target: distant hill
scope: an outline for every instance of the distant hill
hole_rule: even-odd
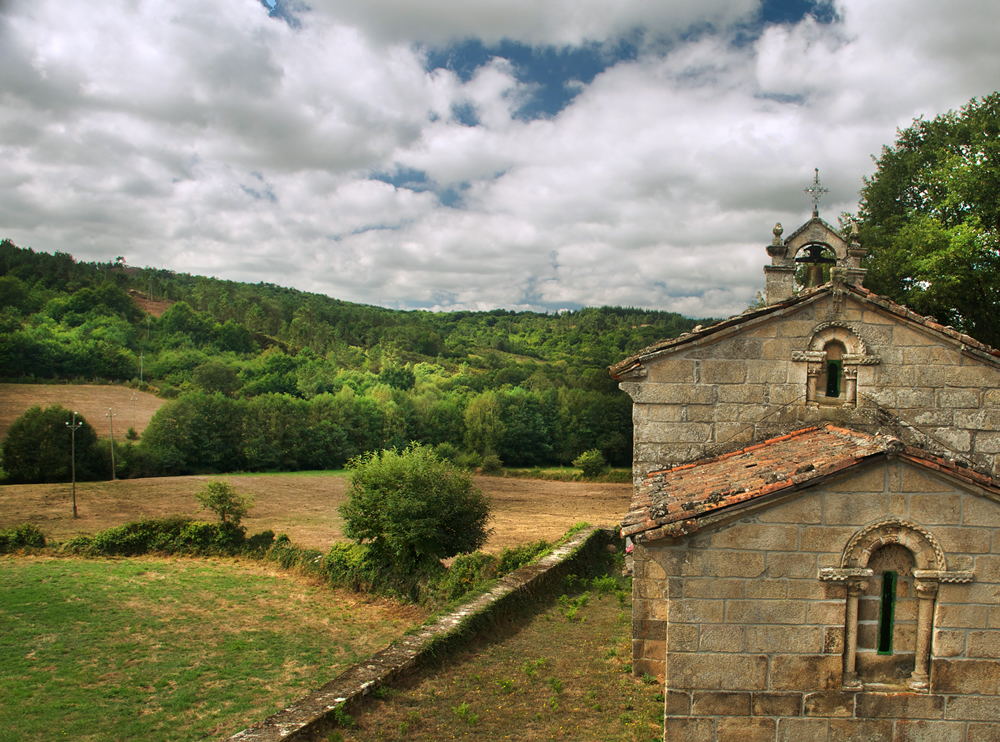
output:
[[[416,442],[447,446],[447,455],[497,453],[507,465],[565,464],[584,451],[598,447],[609,461],[623,466],[631,460],[631,403],[607,374],[607,367],[655,342],[712,322],[660,311],[618,307],[585,308],[555,315],[497,309],[485,312],[401,311],[354,303],[264,283],[249,284],[114,263],[80,263],[70,255],[37,253],[4,240],[0,245],[0,373],[8,383],[36,380],[142,382],[163,398],[185,400],[186,423],[180,422],[174,405],[163,408],[175,428],[194,426],[196,435],[156,454],[169,472],[237,467],[334,467],[358,452]],[[206,441],[209,408],[232,418],[218,427],[220,440]],[[291,417],[268,439],[253,443],[254,431],[277,423],[283,414]],[[153,441],[165,439],[153,419]],[[300,438],[284,440],[290,425]],[[317,424],[331,428],[317,439]]]

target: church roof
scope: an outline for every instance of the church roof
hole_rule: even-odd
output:
[[[830,425],[823,427],[809,427],[734,452],[663,470],[650,472],[637,490],[630,509],[621,525],[622,537],[630,536],[640,543],[691,534],[721,520],[729,519],[737,511],[814,486],[831,477],[887,459],[891,455],[1000,495],[1000,481],[973,471],[957,463],[902,444],[897,438],[884,435],[868,435]]]
[[[620,380],[639,368],[647,361],[699,343],[703,340],[715,340],[714,336],[725,337],[759,321],[787,314],[836,290],[840,290],[862,303],[877,307],[911,324],[921,326],[961,347],[989,357],[992,361],[1000,363],[1000,351],[950,327],[943,326],[932,318],[924,316],[858,285],[830,282],[817,287],[805,290],[790,299],[758,309],[751,309],[707,327],[669,339],[659,341],[614,365],[609,370],[612,377]]]

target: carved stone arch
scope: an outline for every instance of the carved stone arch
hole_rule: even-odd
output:
[[[838,249],[839,245],[834,245],[827,241],[814,239],[791,247],[787,254],[793,259],[813,245],[817,245],[823,248],[824,251],[829,251],[836,259],[841,260],[846,257],[846,249]]]
[[[944,551],[936,537],[926,529],[911,521],[890,517],[873,522],[860,529],[848,542],[842,554],[841,568],[852,569],[866,569],[872,554],[881,547],[890,544],[898,544],[908,549],[914,556],[916,570],[943,572],[947,571],[946,556]]]
[[[835,320],[822,323],[815,327],[808,345],[808,352],[822,352],[828,343],[834,341],[842,343],[845,347],[849,355],[858,356],[868,356],[867,348],[858,330],[850,324],[843,321]]]

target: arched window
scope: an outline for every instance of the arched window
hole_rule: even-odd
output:
[[[823,351],[825,353],[824,366],[818,381],[818,390],[822,390],[825,397],[829,399],[840,398],[843,384],[843,359],[847,352],[845,345],[837,339],[824,344]]]
[[[806,399],[808,405],[832,404],[850,407],[857,404],[858,370],[860,366],[874,365],[880,361],[877,357],[869,354],[856,328],[851,324],[838,320],[819,324],[814,329],[806,350],[792,352],[792,361],[806,361]]]
[[[866,685],[905,685],[912,690],[928,690],[935,601],[939,582],[960,583],[973,581],[973,572],[947,570],[945,553],[936,538],[926,529],[910,521],[891,517],[870,523],[854,534],[845,546],[839,568],[820,569],[820,580],[846,583],[845,640],[842,686],[845,690],[858,691]]]

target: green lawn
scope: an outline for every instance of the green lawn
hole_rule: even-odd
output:
[[[146,742],[195,740],[232,734],[277,710],[388,643],[422,617],[384,601],[377,604],[304,582],[299,578],[225,560],[174,560],[160,559],[92,560],[4,557],[0,565],[0,742],[64,740],[142,740]]]

